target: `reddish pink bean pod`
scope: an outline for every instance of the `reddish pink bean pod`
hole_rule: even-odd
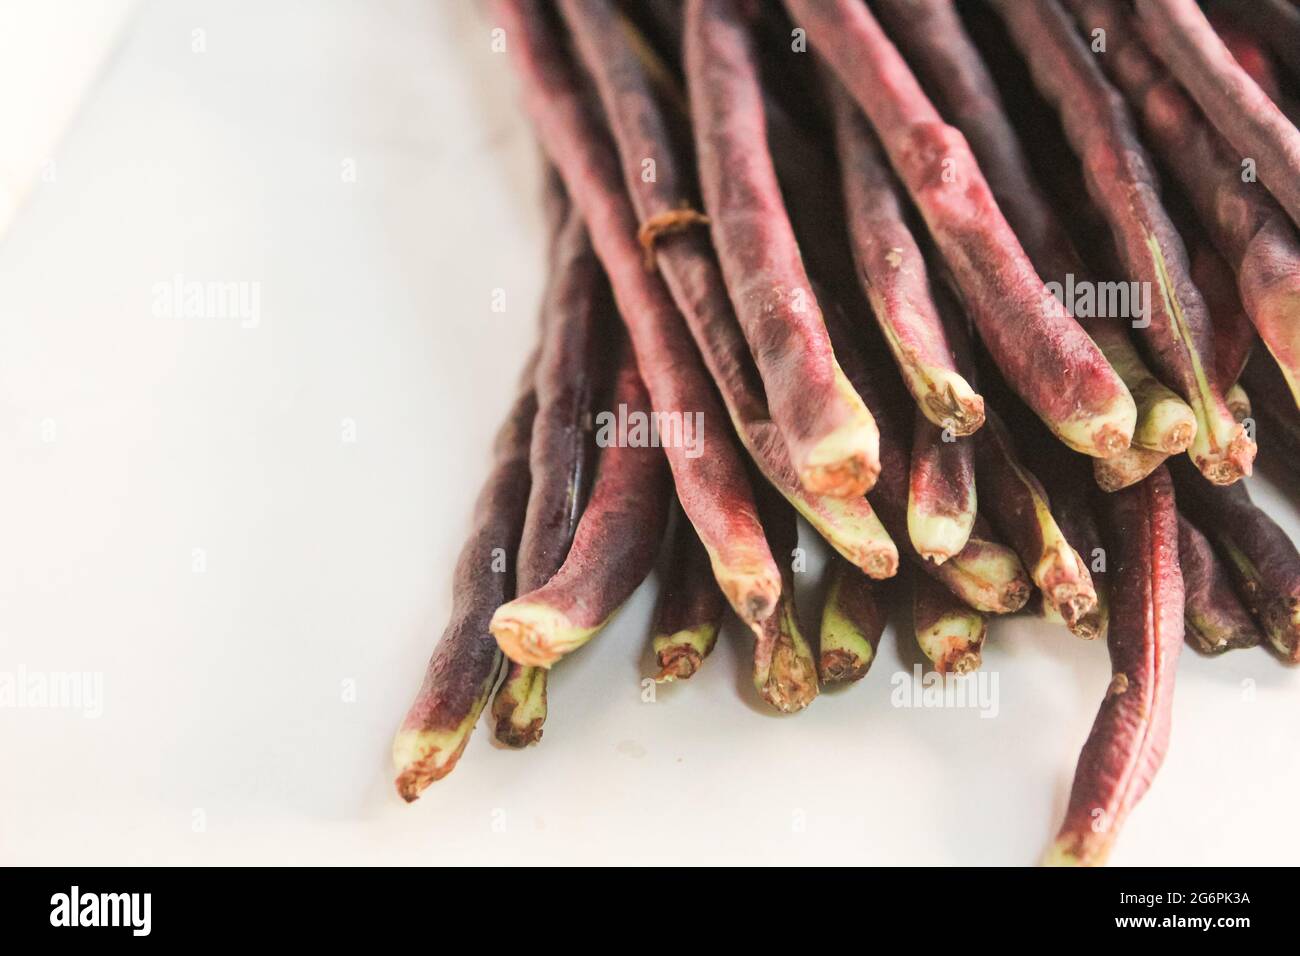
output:
[[[818,654],[818,673],[822,684],[854,682],[865,676],[874,660],[887,618],[886,593],[888,586],[872,581],[851,565],[841,560],[832,559],[827,568],[829,583],[822,613]]]
[[[1112,492],[1135,485],[1151,474],[1170,457],[1166,452],[1152,450],[1135,445],[1121,454],[1105,460],[1097,459],[1093,461],[1094,478],[1097,484],[1103,491]]]
[[[516,591],[523,594],[542,585],[558,570],[570,547],[590,477],[589,421],[595,392],[602,384],[596,381],[600,352],[609,347],[613,308],[603,272],[592,250],[581,214],[570,206],[553,168],[548,168],[548,177],[556,180],[547,192],[552,217],[563,216],[550,255],[551,276],[542,306],[543,338],[535,374],[538,410],[532,433],[530,468],[533,478],[519,549]],[[510,659],[493,704],[496,737],[511,746],[523,747],[540,739],[548,705],[546,673]]]
[[[952,0],[880,0],[874,6],[914,70],[929,87],[942,114],[964,133],[998,204],[1041,277],[1059,287],[1063,300],[1068,288],[1098,288],[1096,278],[1083,263],[1065,229],[1061,217],[1036,180],[992,76],[967,32]],[[1092,309],[1076,309],[1069,307],[1132,394],[1138,413],[1132,443],[1174,454],[1186,450],[1197,428],[1191,408],[1154,376],[1130,340],[1127,330],[1115,315],[1084,315]]]
[[[766,701],[783,713],[793,713],[806,708],[819,693],[817,660],[801,629],[795,599],[794,575],[798,533],[796,513],[773,488],[759,488],[759,506],[769,543],[781,566],[783,587],[777,610],[755,630],[755,647],[753,667],[754,686]]]
[[[928,422],[957,436],[971,435],[984,421],[984,402],[958,368],[941,318],[932,297],[928,266],[908,224],[889,169],[874,134],[854,102],[831,75],[825,76],[834,107],[835,129],[850,240],[862,285],[903,380]]]
[[[607,271],[655,412],[677,417],[683,426],[701,416],[709,431],[706,453],[692,454],[690,441],[669,441],[665,449],[682,506],[709,552],[715,575],[732,606],[746,622],[759,623],[771,613],[780,592],[780,576],[762,534],[743,461],[725,426],[725,414],[662,279],[646,271],[635,216],[620,179],[617,157],[606,130],[590,105],[538,0],[500,0],[495,8],[508,37],[508,52],[522,83],[525,104],[544,147],[563,178],[575,205],[583,212],[597,253]]]
[[[521,586],[549,575],[568,548],[586,482],[588,451],[582,424],[590,409],[593,347],[607,305],[603,277],[594,261],[581,219],[572,208],[553,167],[547,167],[544,203],[549,230],[551,277],[541,311],[541,344],[529,361],[521,380],[521,395],[496,440],[494,466],[474,508],[473,527],[454,571],[452,617],[430,660],[423,683],[393,742],[397,792],[409,802],[455,767],[497,678],[501,656],[488,629],[492,612]],[[548,465],[533,484],[530,472],[541,459]],[[545,683],[538,696],[544,717]],[[504,570],[497,563],[500,555],[507,557]]]
[[[1012,387],[1058,436],[1074,449],[1102,458],[1119,452],[1129,446],[1136,420],[1136,407],[1126,387],[1086,333],[1046,289],[999,208],[963,136],[941,118],[864,3],[853,0],[785,0],[795,24],[807,30],[811,48],[829,66],[868,117],[894,169],[923,216],[987,348]]]
[[[1136,0],[1137,23],[1146,41],[1195,100],[1210,121],[1242,156],[1256,161],[1259,178],[1287,212],[1294,223],[1300,224],[1300,132],[1236,61],[1193,0]]]
[[[1113,676],[1095,722],[1080,756],[1064,822],[1045,861],[1053,865],[1099,865],[1104,862],[1127,816],[1148,789],[1163,760],[1168,744],[1176,662],[1184,640],[1184,588],[1178,560],[1178,527],[1172,483],[1162,467],[1139,484],[1104,498],[1113,560],[1107,645],[1110,653]]]
[[[915,422],[909,478],[908,523],[909,536],[915,549],[928,560],[941,563],[960,551],[969,539],[978,507],[975,471],[975,436],[958,437],[952,428],[938,428],[918,411]],[[975,371],[970,342],[958,307],[944,288],[937,286],[933,292],[937,318],[941,324],[956,368],[966,380],[974,381]]]
[[[1235,18],[1221,7],[1211,11],[1209,18],[1211,25],[1235,61],[1275,103],[1281,98],[1281,89],[1272,55],[1260,46],[1254,37],[1236,25]],[[1253,7],[1257,11],[1260,5],[1254,0],[1250,0],[1242,9],[1249,10]],[[1281,0],[1284,5],[1290,0]],[[1252,20],[1259,22],[1256,15]]]
[[[1274,476],[1283,478],[1293,490],[1298,485],[1295,463],[1300,460],[1300,411],[1296,407],[1290,391],[1280,371],[1270,356],[1261,351],[1254,354],[1246,367],[1242,380],[1250,400],[1250,414],[1255,419],[1261,457],[1267,468],[1271,465]]]
[[[1141,41],[1136,22],[1112,0],[1070,0],[1083,27],[1105,29],[1110,40],[1109,52],[1097,58],[1138,111],[1149,141],[1175,175],[1194,206],[1205,231],[1233,271],[1240,300],[1260,336],[1284,370],[1294,393],[1300,398],[1300,241],[1284,210],[1256,183],[1243,181],[1242,159],[1223,139],[1184,90]]]
[[[1274,651],[1289,663],[1300,663],[1300,554],[1286,532],[1252,502],[1246,488],[1239,485],[1228,488],[1215,487],[1201,480],[1189,469],[1175,467],[1173,471],[1186,515],[1214,544],[1225,560],[1240,597],[1262,629]]]
[[[1204,302],[1191,277],[1184,243],[1159,199],[1158,180],[1120,96],[1107,80],[1066,14],[1053,0],[1024,4],[1008,0],[993,2],[1030,69],[1038,89],[1056,107],[1073,150],[1083,164],[1088,191],[1105,217],[1129,278],[1150,293],[1145,314],[1133,318],[1162,377],[1191,406],[1196,418],[1196,431],[1189,450],[1198,467],[1214,481],[1227,484],[1249,474],[1255,446],[1231,415],[1214,375],[1212,329]]]
[[[1072,633],[1091,641],[1106,634],[1109,612],[1106,554],[1096,514],[1096,494],[1089,476],[1086,460],[1071,454],[1037,428],[1030,428],[1021,415],[1012,426],[1016,435],[1025,437],[1021,443],[1025,460],[1032,462],[1034,476],[1040,480],[1050,500],[1051,512],[1061,533],[1088,570],[1097,599],[1093,609],[1069,623],[1050,603],[1041,609],[1045,617],[1068,626]],[[1107,459],[1105,465],[1117,460]]]
[[[936,426],[918,411],[915,420],[909,478],[907,517],[909,538],[916,551],[926,560],[941,564],[960,551],[969,540],[978,506],[975,476],[973,436],[959,438],[946,429]]]
[[[875,512],[901,549],[922,571],[943,583],[971,607],[986,613],[1012,613],[1025,605],[1033,587],[1016,553],[996,539],[987,522],[978,515],[964,548],[940,565],[924,559],[911,545],[906,531],[910,469],[910,434],[907,427],[915,409],[901,383],[894,386],[889,376],[896,376],[892,368],[872,369],[855,346],[849,326],[837,309],[832,311],[828,325],[838,354],[842,357],[846,373],[873,413],[880,428],[882,469],[880,479],[869,494]]]
[[[1193,250],[1191,272],[1193,280],[1204,296],[1214,326],[1214,364],[1216,377],[1227,398],[1229,389],[1238,381],[1248,361],[1257,336],[1254,327],[1246,313],[1237,294],[1230,268],[1217,251],[1201,242]]]
[[[1096,610],[1097,596],[1086,565],[1062,532],[1052,512],[1050,502],[1041,483],[1020,458],[1005,426],[998,416],[990,412],[984,428],[976,439],[976,473],[987,513],[997,529],[1016,551],[1044,598],[1077,634],[1077,625]]]
[[[761,471],[837,551],[873,578],[888,577],[896,572],[898,552],[864,498],[844,498],[812,493],[805,488],[780,429],[775,423],[751,351],[740,329],[706,231],[700,227],[669,228],[691,205],[691,165],[681,154],[668,114],[681,95],[674,89],[665,90],[667,70],[626,23],[616,20],[605,0],[590,0],[564,7],[584,63],[593,79],[616,140],[626,190],[634,204],[642,238],[650,241],[654,259],[719,390],[737,434]],[[682,22],[668,19],[663,24],[680,33]],[[647,160],[653,161],[654,176],[644,176]],[[655,9],[637,7],[643,18]]]
[[[513,555],[523,526],[530,485],[528,458],[532,425],[537,406],[531,383],[515,404],[497,437],[494,465],[475,505],[472,532],[461,550],[454,574],[451,618],[431,657],[422,684],[394,739],[392,755],[397,774],[395,784],[400,797],[412,803],[428,785],[450,773],[460,758],[499,673],[501,655],[487,627],[493,612],[513,591],[512,573],[493,572],[493,553],[498,549]]]
[[[726,602],[710,572],[708,556],[693,529],[683,515],[679,515],[671,541],[652,625],[652,646],[660,669],[657,679],[661,681],[687,679],[694,675],[714,647],[726,608]]]
[[[688,0],[685,25],[685,62],[700,178],[713,239],[733,305],[762,376],[772,416],[784,437],[802,484],[811,491],[852,497],[860,495],[873,485],[879,470],[876,427],[838,365],[787,214],[768,150],[762,91],[748,31],[733,0]]]
[[[981,662],[981,650],[987,631],[987,620],[984,614],[972,608],[941,583],[926,575],[915,575],[913,579],[913,628],[918,645],[933,664],[936,672],[962,674],[979,669]]]
[[[1254,647],[1262,641],[1259,629],[1235,592],[1228,572],[1206,537],[1180,514],[1179,519],[1179,555],[1185,590],[1185,627],[1188,643],[1204,654],[1218,654],[1232,649]]]
[[[547,669],[592,638],[639,585],[652,568],[662,542],[667,513],[669,477],[663,453],[657,448],[616,444],[602,449],[591,496],[579,522],[567,558],[549,580],[496,609],[490,628],[505,655],[519,664]],[[622,361],[613,393],[613,408],[626,408],[629,416],[650,414],[649,399],[629,348]]]

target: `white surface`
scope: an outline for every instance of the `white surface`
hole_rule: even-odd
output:
[[[999,675],[1000,715],[890,707],[890,677],[917,659],[888,636],[871,675],[791,719],[771,715],[750,690],[741,641],[725,640],[697,679],[640,699],[652,585],[643,588],[604,636],[555,671],[544,743],[523,754],[494,749],[481,725],[456,772],[408,808],[391,791],[388,746],[448,612],[450,574],[495,431],[531,337],[543,255],[535,157],[503,59],[489,53],[486,18],[458,1],[158,3],[145,10],[58,155],[59,181],[32,194],[0,254],[0,670],[102,672],[104,716],[91,720],[64,709],[0,709],[0,859],[12,863],[460,862],[1033,863],[1048,843],[1062,813],[1077,754],[1108,681],[1105,649],[1026,619],[996,623],[984,666]],[[1293,863],[1300,839],[1278,806],[1300,786],[1297,675],[1260,650],[1213,660],[1183,655],[1171,753],[1151,792],[1125,827],[1115,864]],[[260,323],[154,316],[154,287],[178,274],[204,282],[260,282]],[[1294,530],[1294,508],[1258,486],[1257,495]],[[506,289],[507,313],[489,310],[492,289]],[[191,52],[192,29],[206,29],[207,52]],[[343,419],[355,421],[356,442],[343,442]],[[194,548],[205,552],[206,572],[192,571]],[[355,159],[356,182],[340,176],[346,159]]]
[[[5,120],[0,125],[0,238],[34,182],[57,182],[57,163],[53,162],[55,146],[116,43],[119,33],[138,3],[131,0],[0,0],[0,116]]]

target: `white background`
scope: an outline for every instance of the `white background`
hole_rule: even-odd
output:
[[[506,59],[489,53],[487,15],[462,1],[145,3],[57,148],[55,181],[38,181],[0,246],[0,670],[102,672],[105,714],[93,720],[65,710],[0,708],[0,860],[9,863],[1034,863],[1050,841],[1064,809],[1076,757],[1109,679],[1105,648],[1026,618],[994,624],[984,666],[999,676],[1000,714],[989,720],[972,711],[891,708],[889,679],[919,656],[891,632],[869,677],[792,718],[767,711],[748,684],[746,641],[730,632],[697,678],[641,702],[652,580],[599,639],[555,670],[544,742],[523,754],[495,748],[482,724],[455,772],[408,807],[392,791],[388,744],[449,611],[449,579],[496,430],[531,339],[544,255],[535,149],[516,105]],[[1294,863],[1300,838],[1286,809],[1299,786],[1296,675],[1259,649],[1211,661],[1186,652],[1181,663],[1171,752],[1151,792],[1128,822],[1112,859],[1117,865]],[[179,274],[192,281],[260,282],[260,324],[154,316],[153,288]],[[1294,506],[1254,480],[1257,497],[1294,530]],[[490,311],[494,288],[506,290],[507,312]]]
[[[0,118],[0,237],[36,180],[57,178],[57,164],[51,165],[59,139],[115,47],[121,31],[137,7],[137,0],[56,0],[49,2],[22,0],[0,0]]]

